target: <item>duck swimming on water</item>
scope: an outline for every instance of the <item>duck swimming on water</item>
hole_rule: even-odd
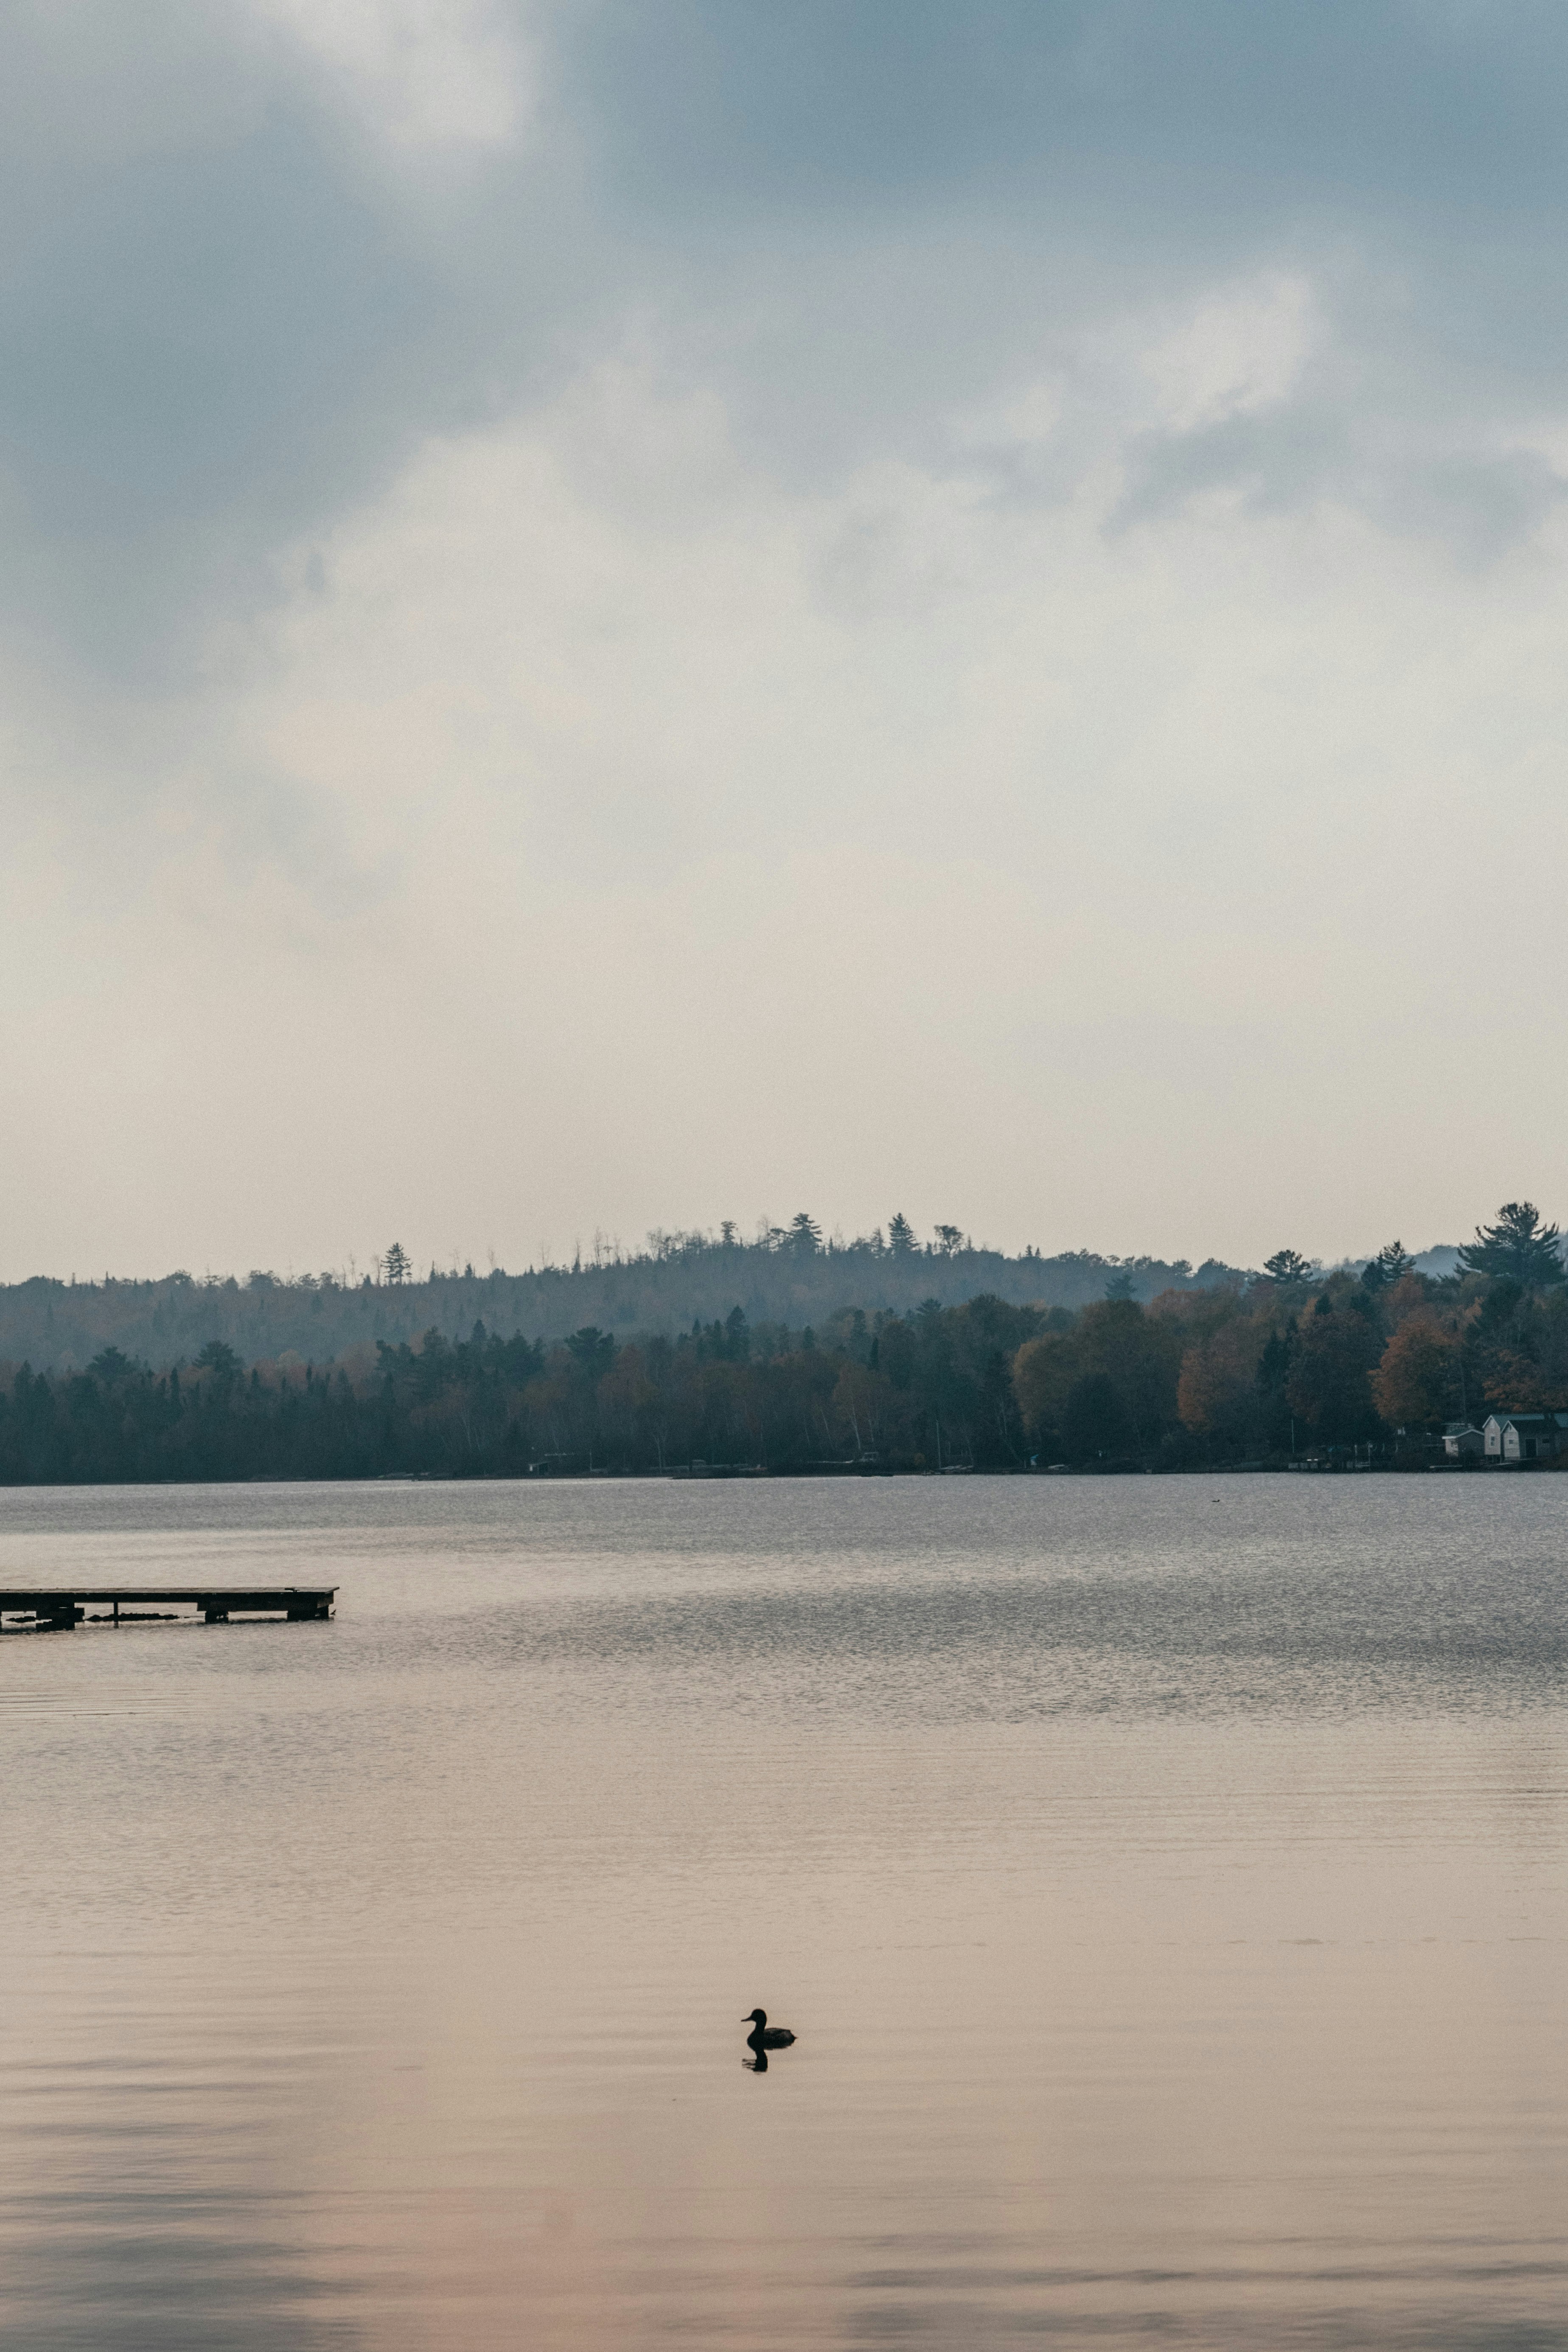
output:
[[[783,2049],[792,2045],[797,2037],[788,2029],[768,2026],[766,2011],[759,2008],[754,2010],[745,2021],[753,2027],[747,2038],[748,2045],[759,2053],[763,2051]]]

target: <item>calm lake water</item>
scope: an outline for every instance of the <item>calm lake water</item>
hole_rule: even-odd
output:
[[[339,1581],[335,1623],[100,1628],[0,1643],[4,1847],[0,1944],[0,2340],[36,2352],[465,2352],[467,2347],[1085,2346],[1568,2348],[1567,1478],[1276,1478],[201,1488],[0,1494],[0,1577]],[[801,2037],[762,2077],[745,2070],[742,2014],[760,2003]]]

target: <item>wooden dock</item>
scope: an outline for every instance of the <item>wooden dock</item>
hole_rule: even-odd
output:
[[[258,1587],[105,1587],[80,1584],[65,1587],[0,1588],[0,1632],[70,1630],[87,1620],[97,1604],[96,1622],[142,1622],[187,1609],[198,1612],[208,1624],[225,1622],[236,1615],[283,1616],[291,1622],[330,1619],[337,1588]]]

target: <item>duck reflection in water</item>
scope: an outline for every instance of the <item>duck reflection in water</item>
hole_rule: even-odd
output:
[[[768,2051],[783,2050],[792,2045],[797,2037],[790,2030],[779,2027],[769,2027],[765,2011],[760,2008],[753,2011],[744,2021],[751,2023],[752,2031],[747,2037],[747,2046],[752,2054],[746,2063],[750,2070],[760,2074],[768,2070]]]

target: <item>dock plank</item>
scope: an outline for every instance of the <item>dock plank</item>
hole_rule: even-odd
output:
[[[29,1616],[62,1629],[74,1625],[89,1605],[109,1606],[116,1612],[140,1605],[187,1607],[203,1613],[209,1622],[222,1621],[234,1613],[278,1613],[296,1620],[330,1618],[338,1587],[234,1586],[105,1585],[85,1582],[49,1586],[34,1585],[0,1588],[0,1616]]]

